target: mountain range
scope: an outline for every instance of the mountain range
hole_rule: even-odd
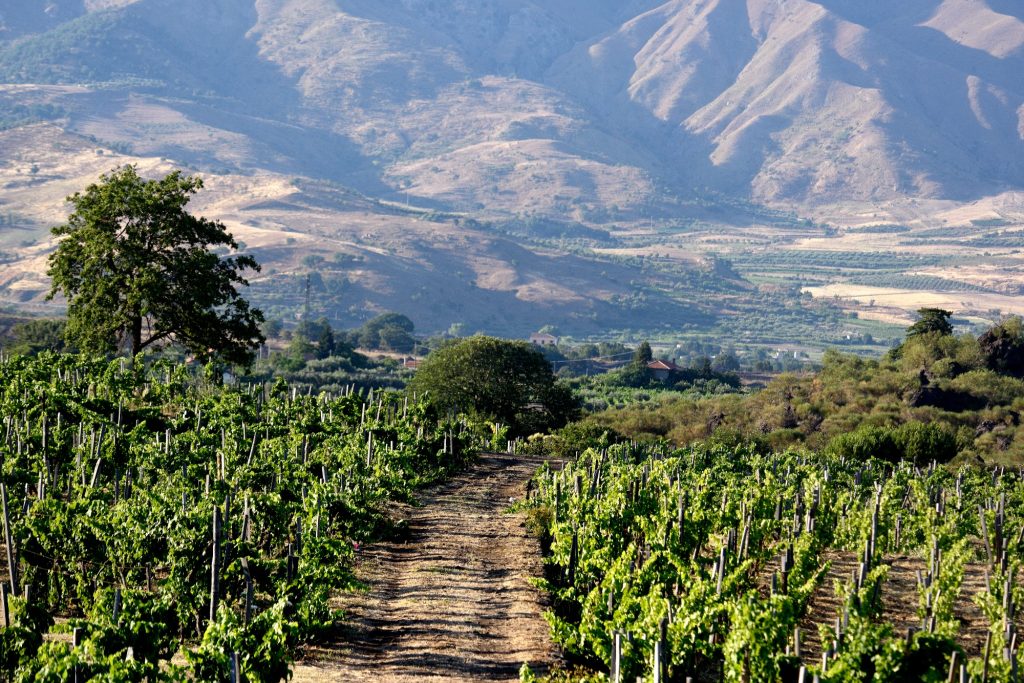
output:
[[[37,267],[48,245],[37,233],[61,217],[61,199],[116,163],[133,161],[153,171],[182,165],[209,177],[210,195],[199,206],[237,227],[247,244],[258,245],[280,274],[294,272],[312,244],[349,276],[352,316],[373,308],[418,309],[408,290],[429,298],[449,297],[437,288],[454,266],[435,267],[445,252],[462,258],[463,279],[473,287],[452,306],[419,315],[428,328],[460,321],[490,329],[498,300],[514,329],[567,318],[596,329],[630,327],[639,288],[661,318],[670,307],[676,320],[699,321],[708,313],[648,285],[624,262],[619,277],[610,277],[607,258],[638,234],[661,235],[665,245],[679,245],[679,225],[770,226],[782,215],[828,216],[853,222],[919,201],[953,205],[1013,196],[1024,184],[1024,6],[1013,0],[245,0],[2,0],[0,10],[0,144],[0,212],[23,229],[0,240],[11,260],[5,284],[11,299],[30,300],[41,291]],[[682,265],[712,273],[714,261],[694,252]],[[737,280],[723,286],[741,293],[747,285]]]

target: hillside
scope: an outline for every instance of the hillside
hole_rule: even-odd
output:
[[[813,374],[779,376],[758,393],[693,400],[671,397],[656,405],[629,405],[599,413],[591,419],[632,439],[667,438],[681,445],[707,439],[726,444],[753,443],[765,451],[805,447],[856,461],[870,456],[892,460],[958,459],[958,463],[1016,464],[1024,457],[1024,431],[1021,427],[1024,389],[1024,332],[1020,318],[1011,318],[976,337],[932,331],[911,336],[881,360],[865,359],[831,350],[825,354],[822,370]]]
[[[721,255],[749,263],[750,251],[837,236],[794,219],[799,214],[842,228],[891,222],[922,229],[996,218],[1011,229],[1024,223],[1024,83],[1024,10],[1004,0],[914,0],[895,5],[847,0],[682,0],[674,2],[470,0],[50,0],[0,8],[0,230],[7,263],[2,280],[7,301],[38,301],[45,227],[61,219],[61,198],[117,163],[136,162],[153,171],[182,165],[209,176],[217,197],[202,200],[249,244],[261,243],[272,270],[302,276],[304,252],[292,246],[313,238],[326,259],[362,257],[354,298],[323,304],[338,320],[360,318],[359,310],[394,308],[418,315],[424,328],[443,329],[455,321],[501,333],[561,322],[577,334],[689,324],[705,329],[733,306],[707,297],[747,291],[764,280],[760,267],[737,268],[742,280],[715,281],[711,265]],[[669,258],[675,282],[653,278],[638,259]],[[970,301],[957,311],[1013,310],[1013,301]],[[1016,256],[990,278],[1018,280]],[[848,272],[809,285],[846,284]],[[295,283],[273,289],[276,299],[291,297]],[[806,269],[782,284],[800,289]],[[422,297],[445,302],[422,311]],[[310,187],[334,187],[328,198]],[[890,250],[891,240],[868,248]],[[971,287],[979,275],[962,274]]]

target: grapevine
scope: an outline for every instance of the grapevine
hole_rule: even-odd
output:
[[[222,387],[177,365],[120,359],[113,362],[47,354],[34,359],[12,358],[0,364],[0,440],[5,521],[5,623],[0,635],[0,666],[6,679],[65,680],[53,672],[76,671],[82,680],[103,674],[105,680],[228,680],[233,675],[248,680],[281,680],[303,646],[332,627],[339,617],[331,605],[332,595],[356,586],[352,568],[358,545],[389,532],[388,504],[410,498],[417,487],[445,476],[471,457],[481,431],[458,414],[440,413],[421,397],[347,390],[341,395],[303,395],[281,383]],[[53,628],[72,634],[71,642],[41,642]],[[177,652],[185,652],[185,666],[168,664]]]

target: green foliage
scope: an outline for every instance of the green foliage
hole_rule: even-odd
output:
[[[525,342],[508,341],[484,336],[475,336],[450,342],[433,351],[423,362],[409,385],[410,390],[430,393],[434,401],[447,408],[473,411],[492,421],[496,420],[511,426],[512,434],[523,435],[561,426],[574,417],[579,408],[570,390],[556,382],[550,366],[541,353]]]
[[[903,651],[902,644],[894,638],[892,625],[885,623],[879,623],[855,613],[850,619],[844,635],[843,646],[834,661],[830,662],[828,669],[822,680],[839,683],[869,683],[873,681],[892,681],[897,680],[903,666]],[[928,672],[929,668],[918,669],[918,674]]]
[[[912,421],[896,427],[887,427],[864,425],[854,431],[837,435],[829,443],[825,451],[834,456],[863,461],[873,458],[893,462],[904,460],[924,464],[934,460],[940,463],[948,462],[957,455],[958,447],[956,435],[949,427],[940,424]]]
[[[958,602],[966,564],[979,559],[978,504],[997,499],[1006,501],[1004,524],[1018,530],[1024,522],[1023,479],[1016,473],[894,465],[872,458],[861,461],[828,454],[762,452],[751,447],[702,444],[671,451],[663,445],[620,444],[584,452],[558,472],[544,467],[535,477],[526,509],[549,549],[547,577],[538,583],[551,594],[552,608],[547,617],[554,637],[571,656],[607,672],[611,664],[613,633],[622,633],[622,680],[650,679],[654,642],[663,639],[667,680],[792,681],[801,662],[787,653],[795,626],[817,621],[822,640],[835,648],[826,667],[808,662],[808,675],[828,681],[938,682],[945,679],[954,650],[964,662],[964,652],[956,645]],[[890,567],[884,556],[926,556],[932,552],[937,572],[919,585],[920,617],[935,617],[935,630],[914,635],[910,642],[885,619],[893,604],[885,601]],[[992,592],[977,598],[994,632],[1003,632],[1006,616],[1000,587],[1017,571],[1019,561],[1013,557],[1006,572],[993,569]],[[831,563],[845,554],[870,561],[862,580],[834,573],[835,586],[824,585]],[[1010,671],[1001,654],[1004,643],[994,638],[989,680],[1010,682]],[[935,491],[957,489],[957,505],[935,506]],[[777,570],[781,554],[792,554],[784,587]],[[1024,589],[1016,588],[1008,600],[1016,607],[1024,600]],[[968,667],[976,676],[983,663],[974,657]],[[989,529],[993,528],[995,511],[989,511]]]
[[[607,390],[617,388],[645,389],[670,388],[680,392],[713,393],[720,393],[740,388],[740,380],[733,372],[739,368],[738,360],[730,353],[721,353],[714,363],[705,355],[694,356],[690,367],[676,367],[668,371],[665,378],[656,378],[655,374],[648,366],[652,359],[650,346],[645,341],[635,351],[631,362],[623,367],[595,377],[588,384],[592,387],[602,386]]]
[[[232,362],[250,362],[253,347],[264,340],[258,328],[263,315],[239,295],[237,288],[248,284],[239,271],[260,268],[250,256],[219,256],[213,248],[236,249],[237,243],[220,223],[192,216],[184,209],[190,197],[202,187],[201,179],[174,172],[159,180],[143,180],[133,166],[126,166],[100,178],[100,182],[67,199],[74,206],[66,224],[53,228],[53,234],[61,239],[50,259],[48,273],[53,281],[49,297],[60,293],[68,298],[67,340],[85,352],[110,353],[124,347],[133,355],[155,344],[174,340],[202,358],[214,354]]]
[[[35,630],[14,624],[12,626],[0,629],[0,667],[9,680],[19,666],[30,661],[37,653],[43,642],[42,634]]]
[[[352,344],[362,348],[407,353],[412,351],[416,343],[413,334],[415,328],[413,323],[407,316],[397,313],[384,313],[368,321],[360,328],[350,333],[349,338]]]
[[[384,350],[404,353],[408,353],[413,351],[415,344],[415,340],[409,332],[396,325],[388,325],[381,328],[378,332],[378,343],[377,348]]]
[[[276,355],[274,361],[277,368],[286,372],[295,372],[303,369],[306,365],[306,359],[315,356],[315,349],[312,343],[306,337],[299,334],[293,334],[288,346],[284,352]]]
[[[201,681],[217,681],[230,680],[232,654],[238,653],[240,673],[245,680],[260,681],[285,681],[291,678],[289,651],[296,643],[299,630],[297,625],[286,617],[287,601],[282,599],[256,617],[248,626],[244,625],[238,615],[230,609],[220,608],[216,619],[207,629],[199,646],[187,652],[186,657],[193,680]]]
[[[323,317],[313,320],[302,320],[291,333],[290,342],[284,352],[277,352],[271,356],[270,365],[277,373],[291,379],[307,368],[311,370],[300,382],[318,387],[331,383],[325,378],[320,381],[308,381],[314,376],[321,374],[322,370],[352,372],[358,369],[368,368],[373,365],[368,358],[356,352],[349,342],[347,335],[341,334],[336,335],[329,321]],[[328,361],[323,362],[310,365],[310,361]],[[340,381],[336,383],[347,385],[350,381]],[[258,365],[257,372],[261,371]]]
[[[343,393],[353,387],[364,392],[373,389],[403,389],[410,373],[384,361],[376,362],[354,352],[349,356],[339,355],[321,359],[305,360],[306,354],[297,357],[287,352],[272,355],[269,363],[257,364],[251,379],[262,381],[270,381],[275,378],[283,379],[290,385],[299,387],[303,391],[322,391],[334,393]]]
[[[824,355],[820,371],[813,375],[780,375],[759,392],[716,395],[705,383],[701,394],[691,389],[678,398],[655,392],[636,392],[613,401],[582,392],[588,406],[606,409],[590,418],[630,439],[667,438],[679,445],[716,436],[729,435],[727,442],[737,444],[757,442],[775,449],[799,445],[861,460],[868,457],[947,462],[956,457],[986,460],[1008,464],[1024,462],[1024,439],[1018,414],[1023,408],[1024,380],[1004,366],[1004,373],[990,368],[992,353],[1005,354],[1016,343],[1018,323],[1011,319],[979,338],[930,331],[907,338],[896,355],[875,361],[829,349]]]
[[[226,680],[226,663],[236,651],[248,680],[281,680],[301,645],[335,627],[340,616],[330,605],[334,594],[355,587],[353,544],[379,538],[390,529],[385,512],[398,500],[408,500],[416,487],[441,478],[471,458],[480,426],[454,414],[440,414],[434,405],[392,393],[302,396],[283,383],[226,387],[184,367],[161,360],[147,366],[142,357],[110,361],[45,352],[33,357],[12,357],[0,364],[0,416],[9,436],[0,441],[0,479],[6,484],[19,585],[31,587],[32,601],[10,597],[13,627],[0,630],[0,679],[66,681],[75,667],[87,680],[112,681]],[[219,607],[214,624],[208,624],[212,552],[211,523],[216,511],[222,522]],[[71,617],[70,626],[84,629],[82,646],[41,642],[57,616]],[[168,660],[183,649],[191,665],[187,673],[169,665]]]
[[[5,345],[8,352],[23,355],[34,355],[43,351],[51,351],[58,352],[66,350],[66,344],[64,338],[66,324],[63,320],[45,319],[38,319],[16,324],[10,331],[11,341]]]
[[[155,594],[140,590],[121,590],[121,600],[116,620],[114,616],[115,590],[102,588],[95,597],[88,619],[73,624],[82,626],[86,632],[86,636],[96,651],[108,655],[123,654],[132,647],[134,658],[147,665],[150,673],[158,672],[160,660],[169,660],[177,649],[180,630],[172,595],[168,594]]]
[[[895,430],[894,440],[901,453],[902,458],[909,461],[924,464],[933,460],[940,463],[945,463],[953,459],[957,453],[956,434],[949,428],[941,424],[912,421],[904,424]]]
[[[634,361],[620,370],[611,372],[603,378],[606,385],[618,386],[632,388],[642,388],[649,387],[653,381],[650,371],[647,367],[646,362],[638,363]]]
[[[283,330],[283,324],[281,320],[276,318],[265,320],[260,326],[260,331],[266,339],[271,339],[279,337]]]
[[[936,333],[942,336],[951,335],[953,330],[948,318],[952,316],[951,312],[943,309],[933,308],[923,308],[918,310],[919,319],[907,330],[907,337],[909,338],[925,334]]]
[[[185,679],[178,667],[171,665],[154,672],[143,662],[126,658],[123,653],[105,655],[97,651],[88,643],[79,648],[72,648],[67,643],[46,642],[39,650],[36,656],[17,671],[13,680],[19,683],[64,683],[75,680],[77,671],[78,679],[102,683],[182,683]]]
[[[612,430],[589,421],[572,422],[561,428],[545,435],[537,434],[530,437],[523,445],[521,452],[527,452],[532,454],[560,458],[571,458],[590,448],[604,448],[620,441],[621,437]]]
[[[902,451],[897,444],[893,428],[865,425],[852,432],[839,434],[829,442],[826,451],[831,454],[838,457],[844,457],[859,461],[866,461],[873,457],[891,462],[899,460],[903,455]]]
[[[633,360],[634,365],[645,367],[647,363],[653,359],[653,353],[650,345],[647,341],[643,341],[637,348],[634,353]]]
[[[46,34],[32,37],[5,46],[0,52],[0,72],[8,82],[42,82],[57,83],[80,79],[102,78],[107,75],[99,72],[97,66],[84,61],[75,62],[64,58],[75,46],[92,47],[112,31],[117,23],[113,16],[107,13],[95,13],[64,24]]]
[[[59,119],[67,114],[60,106],[47,103],[36,103],[28,104],[17,103],[7,106],[0,105],[0,131],[10,129],[40,121]]]
[[[780,654],[784,652],[788,634],[788,628],[795,616],[785,613],[793,609],[792,601],[784,599],[777,599],[765,605],[755,591],[738,597],[729,606],[730,631],[722,647],[724,662],[725,680],[731,683],[772,683],[780,679],[782,663]]]

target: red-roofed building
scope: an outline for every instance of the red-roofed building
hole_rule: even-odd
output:
[[[667,361],[657,359],[647,362],[647,367],[655,379],[663,382],[668,379],[672,372],[679,371],[682,369],[671,361]]]

